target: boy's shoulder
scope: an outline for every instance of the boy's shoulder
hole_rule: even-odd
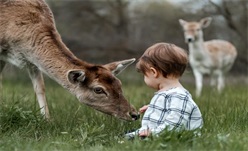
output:
[[[178,95],[183,95],[187,96],[187,95],[191,96],[191,93],[190,95],[189,91],[182,87],[176,87],[163,91],[161,91],[156,94],[161,95],[165,95],[169,96]]]
[[[171,100],[173,97],[173,100],[177,99],[178,100],[182,100],[190,102],[194,102],[194,101],[191,94],[190,94],[188,90],[187,90],[182,87],[175,87],[177,88],[168,89],[170,90],[162,91],[157,93],[158,96],[163,96],[163,98],[168,99],[170,98]]]

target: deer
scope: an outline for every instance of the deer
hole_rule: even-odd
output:
[[[185,41],[188,45],[189,51],[189,63],[192,69],[195,78],[196,90],[195,94],[198,98],[201,94],[203,83],[203,75],[210,75],[210,84],[212,87],[217,86],[217,90],[220,94],[225,86],[225,77],[227,73],[232,67],[234,63],[237,56],[237,51],[234,45],[227,41],[218,39],[214,39],[209,41],[204,41],[203,34],[203,29],[209,26],[212,20],[212,17],[206,17],[198,21],[186,21],[182,19],[179,19],[179,22],[183,29]]]
[[[36,97],[37,98],[41,113],[45,119],[50,119],[48,106],[45,95],[45,89],[43,73],[55,81],[77,98],[79,102],[101,112],[126,121],[133,121],[139,119],[139,114],[131,103],[125,98],[123,94],[121,81],[116,76],[128,66],[134,62],[135,58],[112,62],[105,64],[94,64],[81,60],[75,56],[63,42],[61,37],[56,28],[54,16],[51,10],[45,0],[0,0],[0,72],[1,74],[7,62],[19,68],[27,69],[30,78],[32,82]]]

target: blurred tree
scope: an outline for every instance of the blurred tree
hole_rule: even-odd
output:
[[[135,5],[130,12],[131,23],[130,28],[131,26],[130,33],[130,47],[137,50],[140,55],[148,46],[157,42],[165,42],[174,43],[178,45],[182,45],[186,48],[183,41],[183,34],[179,24],[178,23],[178,18],[188,15],[182,11],[180,7],[173,5],[167,1],[147,1],[145,2],[140,2]]]
[[[247,36],[244,31],[242,30],[247,28],[247,7],[247,1],[234,1],[220,0],[219,5],[211,0],[208,0],[210,4],[212,4],[216,9],[213,13],[222,15],[225,19],[229,28],[233,30],[235,32],[241,37],[245,37]],[[235,17],[238,19],[234,20],[234,18]],[[236,9],[236,8],[240,8],[241,9]],[[240,28],[237,26],[241,26]],[[234,7],[235,9],[235,10],[233,9]],[[233,13],[238,13],[236,14]]]
[[[118,47],[125,48],[127,47],[128,31],[129,20],[127,10],[126,12],[129,2],[126,0],[117,0],[113,1],[111,0],[107,0],[103,3],[105,4],[105,8],[100,8],[100,10],[103,9],[102,11],[99,11],[99,7],[98,8],[95,6],[99,5],[99,2],[95,3],[91,2],[93,1],[88,1],[88,3],[87,7],[81,9],[81,10],[89,13],[95,17],[99,24],[103,25],[108,26],[113,29],[114,33],[114,35],[118,35],[114,38],[116,38],[116,40]],[[102,0],[101,4],[103,2]]]
[[[182,1],[162,0],[142,0],[138,1],[126,0],[85,0],[69,1],[47,0],[54,14],[57,27],[63,39],[69,48],[78,56],[88,61],[99,62],[104,62],[133,57],[139,57],[147,47],[154,43],[163,41],[177,44],[187,50],[188,46],[184,43],[183,32],[178,22],[178,19],[193,20],[198,20],[204,17],[210,16],[214,19],[210,27],[204,30],[204,36],[206,40],[217,38],[227,40],[231,42],[237,47],[239,54],[234,69],[237,73],[241,72],[246,74],[246,69],[248,65],[247,56],[247,34],[243,31],[247,31],[247,1],[235,0],[237,1],[220,0],[216,1],[210,0],[186,0]]]
[[[64,1],[48,0],[48,2],[52,10],[53,10],[58,29],[63,37],[63,38],[70,48],[78,51],[75,51],[76,54],[82,56],[90,56],[95,55],[97,60],[97,58],[105,58],[106,52],[109,56],[107,57],[111,60],[114,60],[116,58],[116,54],[107,52],[110,51],[117,50],[127,50],[128,46],[128,41],[129,31],[128,33],[129,18],[127,10],[129,4],[129,0],[108,0],[96,1],[92,0],[84,1]],[[80,51],[83,47],[84,51]]]

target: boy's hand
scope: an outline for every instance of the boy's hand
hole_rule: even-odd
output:
[[[150,135],[151,131],[148,129],[146,130],[142,130],[144,131],[139,132],[139,136],[142,137],[146,137]]]
[[[141,107],[139,110],[140,113],[144,113],[147,109],[149,105],[144,105],[146,106]]]

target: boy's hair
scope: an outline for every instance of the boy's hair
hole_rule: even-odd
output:
[[[136,69],[140,72],[141,72],[145,75],[148,70],[152,67],[159,71],[165,78],[168,76],[179,77],[182,75],[186,68],[188,64],[188,55],[185,50],[173,44],[165,43],[156,43],[147,49],[144,53],[139,59],[139,60],[136,65]]]

